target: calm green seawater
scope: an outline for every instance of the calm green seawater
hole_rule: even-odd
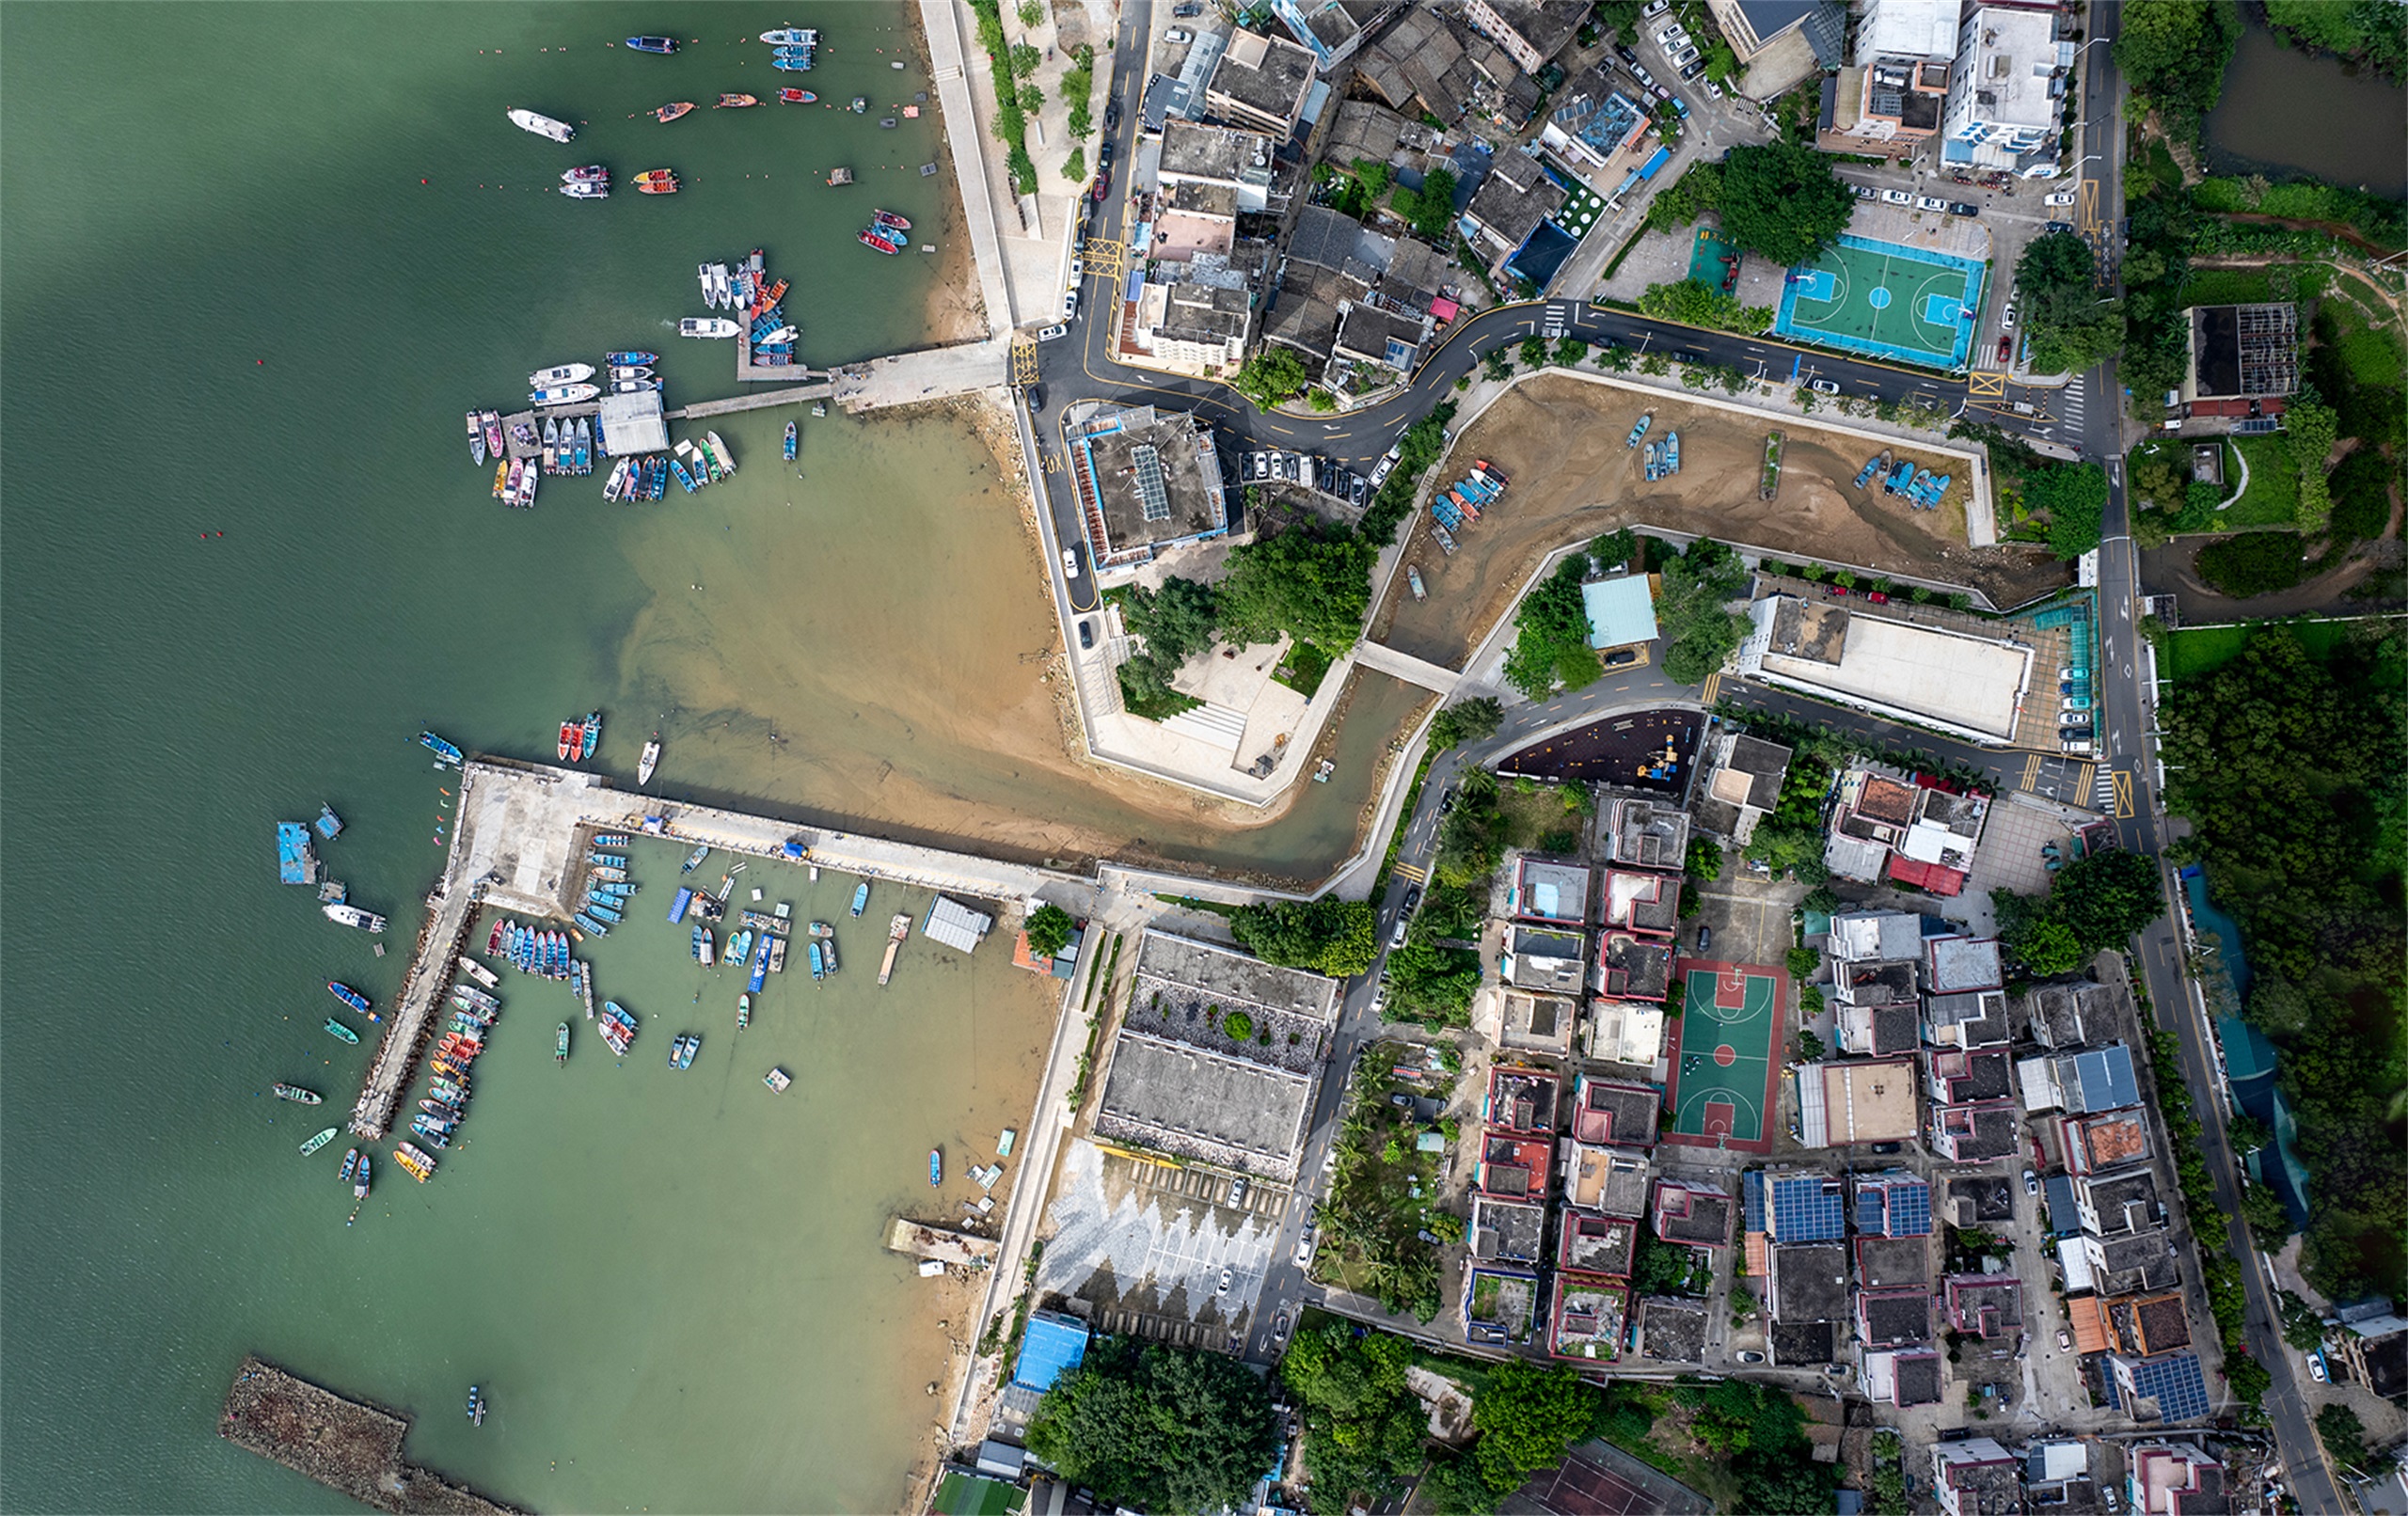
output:
[[[967,834],[1036,853],[1135,842],[1167,855],[1317,873],[1347,852],[1376,753],[1414,696],[1371,675],[1339,745],[1340,773],[1278,825],[1241,833],[1145,809],[1066,758],[1039,671],[1056,640],[1013,497],[955,422],[805,420],[800,469],[781,466],[775,412],[721,423],[745,470],[730,484],[642,508],[603,506],[599,481],[548,480],[533,513],[502,511],[466,452],[462,410],[516,402],[530,369],[631,346],[660,351],[673,403],[731,393],[728,345],[679,341],[697,261],[766,246],[815,363],[916,346],[938,259],[874,257],[851,239],[872,203],[907,213],[928,241],[956,236],[935,115],[881,132],[875,118],[921,87],[913,11],[884,4],[623,6],[8,6],[0,15],[0,1507],[14,1509],[323,1510],[327,1492],[214,1438],[215,1411],[244,1350],[418,1415],[411,1456],[539,1508],[864,1510],[896,1505],[943,1360],[928,1288],[878,1244],[889,1210],[926,1203],[925,1150],[943,1143],[955,1176],[1026,1113],[1055,997],[991,945],[964,966],[915,942],[890,990],[873,987],[892,891],[850,922],[847,882],[759,864],[743,880],[839,924],[847,972],[816,987],[797,959],[739,1042],[730,977],[702,975],[662,917],[676,860],[643,848],[631,924],[594,948],[601,988],[644,1018],[635,1055],[620,1067],[580,1018],[567,1070],[549,1056],[566,990],[512,980],[464,1144],[423,1188],[383,1164],[372,1201],[348,1230],[337,1145],[305,1161],[293,1148],[347,1110],[367,1055],[324,1034],[331,976],[389,1000],[440,857],[441,782],[411,738],[428,725],[470,747],[547,759],[560,718],[599,704],[611,718],[602,766],[626,777],[649,727],[671,744],[656,790],[890,830]],[[273,821],[311,816],[327,798],[351,824],[322,854],[356,900],[394,919],[386,958],[274,881]],[[799,83],[872,114],[772,104],[659,125],[632,112],[792,83],[746,37],[785,23],[823,28],[822,66]],[[685,193],[580,205],[551,192],[562,166],[677,167]],[[688,51],[663,60],[603,44],[674,20]],[[571,148],[509,127],[519,104],[581,123]],[[672,1034],[706,1034],[691,1073],[662,1066]],[[488,1385],[497,1410],[478,1431],[459,1413],[469,1382]],[[267,1097],[279,1078],[324,1090],[317,1113]],[[759,1083],[772,1062],[798,1079],[783,1098]],[[856,167],[863,189],[826,189],[834,165]]]

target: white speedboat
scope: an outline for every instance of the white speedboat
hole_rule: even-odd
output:
[[[754,346],[771,345],[793,341],[799,335],[799,329],[792,325],[785,325],[763,336]]]
[[[760,39],[763,43],[776,47],[816,47],[818,34],[816,28],[782,27],[760,35]]]
[[[662,745],[657,734],[647,742],[640,759],[638,781],[640,786],[648,782],[656,769]]]
[[[732,339],[738,335],[740,328],[737,322],[724,318],[683,318],[679,324],[679,335],[686,337],[703,339]]]
[[[609,192],[607,185],[592,182],[576,182],[560,185],[561,193],[567,197],[598,199],[608,197]]]
[[[591,364],[572,363],[548,368],[531,373],[529,383],[536,387],[577,383],[590,379],[596,370]]]
[[[610,376],[613,381],[649,378],[654,376],[654,370],[648,366],[611,365],[610,369]],[[562,377],[581,379],[589,376],[590,370],[588,374],[566,375]]]
[[[578,403],[595,399],[601,392],[598,387],[589,384],[572,384],[563,386],[542,387],[530,394],[531,403],[537,405],[559,405]]]
[[[507,114],[509,119],[523,130],[562,143],[570,142],[575,134],[575,129],[568,124],[525,109],[512,109]]]

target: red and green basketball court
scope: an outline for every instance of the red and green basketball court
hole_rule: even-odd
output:
[[[1671,1069],[1668,1096],[1674,1122],[1663,1141],[1757,1154],[1769,1152],[1779,1065],[1777,1050],[1787,995],[1787,973],[1782,968],[1682,958],[1675,967],[1684,989],[1683,1011],[1673,1029],[1668,1054]]]

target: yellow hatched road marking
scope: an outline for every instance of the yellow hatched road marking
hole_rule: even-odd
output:
[[[1975,371],[1969,373],[1967,381],[1969,396],[2003,399],[2007,376],[2004,371]]]
[[[1010,384],[1017,387],[1025,387],[1036,383],[1038,379],[1038,351],[1035,343],[1023,340],[1013,341],[1010,350]]]
[[[2084,233],[2095,233],[2100,226],[2098,211],[2099,182],[2093,179],[2084,179],[2079,186],[2078,198],[2079,221]]]
[[[2117,819],[2130,818],[2134,813],[2131,787],[2131,773],[2127,770],[2117,770],[2113,774]]]
[[[2041,759],[2037,753],[2028,754],[2026,764],[2020,786],[2020,790],[2029,793],[2036,789]]]
[[[1703,687],[1701,703],[1708,706],[1712,706],[1717,700],[1721,674],[1719,671],[1709,675]]]
[[[1086,274],[1117,279],[1127,272],[1128,251],[1125,241],[1090,239],[1084,245],[1081,254]]]
[[[1393,872],[1400,876],[1416,883],[1427,882],[1427,872],[1418,866],[1407,863],[1398,863]]]
[[[2077,795],[2090,795],[2095,782],[2096,765],[2084,763],[2080,771],[2077,782],[2073,787]]]

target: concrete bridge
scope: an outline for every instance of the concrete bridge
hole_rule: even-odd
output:
[[[1454,671],[1368,640],[1355,647],[1355,656],[1362,666],[1377,670],[1443,695],[1451,694],[1462,677]]]

